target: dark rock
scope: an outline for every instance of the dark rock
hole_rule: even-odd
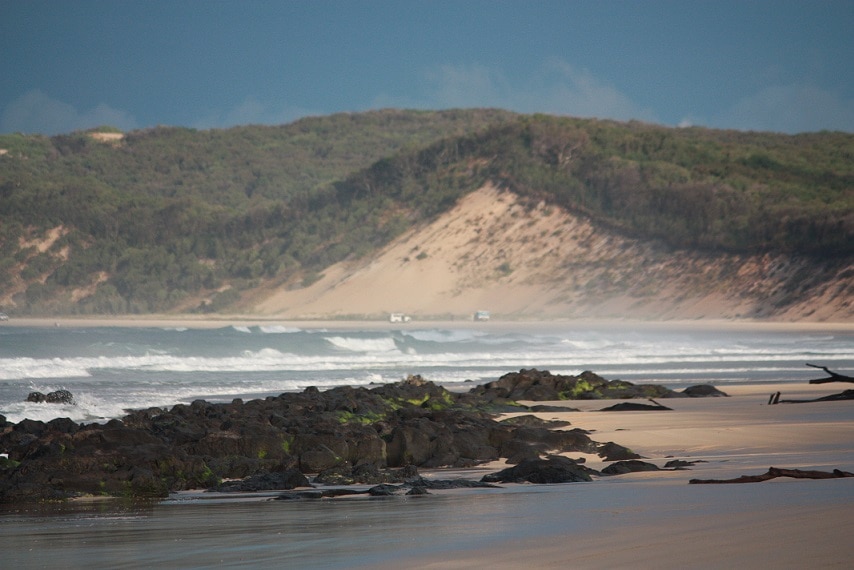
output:
[[[483,477],[481,481],[489,483],[521,483],[525,482],[543,484],[590,481],[592,480],[591,474],[596,474],[593,470],[578,464],[574,461],[562,456],[553,456],[546,459],[528,460],[522,461],[517,465]]]
[[[367,491],[370,496],[390,496],[402,493],[402,487],[386,484],[382,484],[371,488]]]
[[[208,489],[208,491],[227,492],[253,492],[275,490],[289,490],[301,487],[313,487],[308,479],[299,471],[295,469],[289,469],[281,472],[259,474],[239,481],[229,481]]]
[[[507,418],[501,421],[501,423],[517,426],[540,427],[548,427],[552,428],[563,427],[571,425],[569,421],[551,420],[545,420],[531,414]]]
[[[46,401],[46,395],[38,391],[34,391],[29,393],[26,399],[27,402],[41,403]]]
[[[602,475],[617,475],[635,472],[650,471],[658,471],[662,469],[653,464],[636,460],[626,460],[624,461],[619,461],[604,468],[601,472]]]
[[[69,418],[55,418],[47,423],[47,429],[61,433],[72,434],[79,430],[79,425]]]
[[[549,446],[543,443],[534,443],[523,441],[517,439],[513,439],[502,444],[500,452],[501,456],[506,458],[506,463],[512,465],[517,464],[525,460],[539,459],[549,453]]]
[[[74,399],[72,393],[64,389],[54,391],[46,394],[36,391],[28,394],[26,401],[30,402],[41,403],[72,404],[74,403]]]
[[[540,371],[536,369],[523,369],[516,373],[506,374],[495,381],[474,388],[469,392],[493,401],[538,400],[571,400],[648,398],[669,397],[686,397],[661,385],[637,385],[619,380],[608,381],[592,372],[586,371],[577,376],[563,375],[554,375],[547,371]]]
[[[0,502],[52,500],[89,494],[158,498],[177,490],[218,488],[250,491],[286,488],[300,483],[282,479],[284,473],[315,474],[326,484],[402,485],[406,490],[418,485],[430,490],[431,483],[418,483],[417,467],[468,467],[505,457],[521,465],[552,453],[578,452],[612,454],[616,460],[637,457],[618,445],[594,443],[583,429],[555,430],[556,424],[524,419],[521,426],[496,421],[487,411],[498,408],[527,409],[497,395],[496,390],[456,395],[417,376],[371,389],[341,387],[322,392],[313,388],[261,399],[214,404],[199,400],[187,405],[133,411],[104,425],[84,425],[62,418],[46,423],[28,420],[0,428],[0,450],[9,454],[8,466],[0,471]],[[525,370],[526,382],[549,388],[551,374]],[[598,382],[590,372],[577,377],[590,384]],[[242,479],[233,485],[222,486],[223,479]]]
[[[31,420],[26,418],[13,426],[13,431],[20,433],[33,435],[38,437],[44,433],[49,428],[44,422],[36,420]]]
[[[604,461],[619,461],[636,459],[640,459],[641,456],[627,448],[613,442],[608,442],[599,446],[598,451],[599,456],[603,458]]]
[[[729,395],[711,385],[696,385],[684,389],[682,393],[690,397],[727,397]]]
[[[567,406],[549,405],[535,405],[529,407],[530,411],[538,413],[550,413],[554,412],[558,413],[569,412],[578,412],[580,409]]]
[[[658,404],[644,404],[633,402],[620,402],[620,403],[604,408],[598,411],[672,411],[672,409]]]
[[[70,391],[62,389],[64,390],[59,390],[46,394],[45,399],[46,403],[73,404],[74,400],[73,396]]]
[[[701,460],[694,461],[676,460],[669,460],[664,466],[665,469],[682,469],[694,466],[696,463],[705,462]]]
[[[430,494],[426,487],[420,486],[414,486],[405,494],[408,496],[417,496],[426,495]]]
[[[287,500],[310,499],[320,499],[324,497],[324,491],[320,490],[308,490],[304,491],[283,493],[274,498],[274,500]]]
[[[431,490],[444,490],[464,488],[497,488],[499,487],[491,483],[466,479],[442,480],[433,480],[420,477],[406,483],[413,487],[422,487]]]

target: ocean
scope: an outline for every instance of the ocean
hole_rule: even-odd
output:
[[[684,327],[611,325],[598,327],[556,323],[516,325],[492,322],[438,327],[416,323],[359,329],[264,326],[224,326],[217,328],[104,327],[71,326],[41,327],[0,326],[0,413],[12,421],[65,417],[84,422],[101,422],[123,415],[126,409],[166,406],[202,399],[216,401],[267,396],[309,387],[363,386],[396,381],[414,373],[458,391],[526,367],[573,375],[589,369],[609,379],[662,384],[677,389],[708,382],[726,391],[727,385],[746,383],[803,383],[824,373],[804,366],[808,361],[848,374],[854,369],[854,331],[718,330]],[[130,503],[119,500],[98,500],[42,505],[0,505],[0,543],[5,568],[349,568],[398,567],[438,553],[499,547],[510,541],[557,535],[569,541],[678,517],[749,514],[780,503],[779,485],[733,485],[722,495],[715,486],[662,485],[660,480],[609,478],[593,484],[508,486],[501,489],[458,490],[422,497],[348,498],[331,500],[269,501],[275,493],[230,496],[199,492],[176,493],[166,500]],[[786,488],[785,508],[830,507],[844,500],[848,487],[811,485]],[[67,388],[76,398],[73,406],[25,402],[29,391],[47,392]],[[477,469],[465,476],[480,478]]]
[[[506,373],[530,367],[562,374],[577,374],[588,369],[610,380],[661,384],[677,389],[710,382],[725,391],[728,384],[751,382],[805,382],[824,373],[804,366],[809,361],[842,372],[854,369],[854,331],[796,331],[720,330],[680,327],[613,325],[596,327],[554,323],[532,324],[469,323],[441,328],[411,322],[382,328],[308,328],[274,325],[207,328],[111,327],[0,327],[0,413],[14,423],[26,418],[45,421],[64,416],[79,422],[104,422],[124,415],[126,410],[170,406],[199,399],[217,402],[264,397],[314,386],[323,389],[341,385],[367,386],[398,381],[413,373],[452,389],[466,389],[469,385],[494,380]],[[31,391],[46,393],[62,388],[73,393],[74,405],[32,403],[25,400]]]

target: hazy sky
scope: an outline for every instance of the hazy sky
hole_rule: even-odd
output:
[[[208,129],[250,123],[280,124],[305,116],[391,107],[429,109],[496,107],[518,111],[741,129],[797,132],[827,129],[854,131],[854,0],[746,0],[522,1],[306,0],[300,1],[134,0],[0,0],[0,133],[16,132],[53,134],[107,124],[128,130],[164,124]]]

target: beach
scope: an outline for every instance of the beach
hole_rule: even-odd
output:
[[[484,330],[529,330],[558,331],[567,329],[586,330],[622,330],[629,329],[675,331],[740,331],[793,332],[854,332],[854,321],[788,321],[753,319],[672,319],[668,320],[567,318],[543,319],[510,319],[494,318],[489,321],[475,321],[470,318],[448,319],[417,319],[404,323],[391,323],[387,320],[343,319],[290,319],[252,315],[180,315],[65,316],[59,317],[17,317],[0,323],[0,327],[45,327],[52,328],[87,327],[141,327],[210,329],[228,326],[267,326],[272,325],[310,329],[369,330],[390,330],[428,328],[454,328]]]
[[[17,367],[19,375],[7,380],[6,413],[16,421],[46,407],[20,402],[31,385],[25,374],[43,374],[36,387],[72,389],[79,403],[62,411],[106,419],[165,401],[262,397],[307,386],[374,385],[417,372],[458,392],[470,389],[469,378],[493,379],[524,366],[577,370],[583,365],[608,377],[678,386],[713,382],[730,397],[660,399],[670,410],[604,412],[612,400],[520,401],[578,409],[535,413],[544,420],[562,420],[588,432],[592,440],[626,446],[659,468],[675,458],[692,464],[685,468],[596,477],[590,482],[548,485],[506,484],[499,488],[432,491],[426,496],[275,501],[276,492],[231,495],[193,491],[174,492],[167,500],[139,503],[100,498],[33,506],[5,505],[0,512],[0,546],[9,567],[174,568],[230,567],[373,568],[660,568],[847,567],[854,554],[854,477],[822,480],[781,478],[755,484],[689,485],[690,479],[726,479],[766,473],[769,468],[854,472],[854,401],[768,404],[778,390],[782,400],[808,400],[844,391],[849,383],[808,384],[825,373],[803,365],[809,361],[852,375],[852,323],[565,321],[529,322],[485,322],[284,321],[246,317],[192,318],[163,316],[145,318],[13,319],[4,323],[7,373]],[[419,470],[432,479],[475,478],[509,466],[500,461],[470,469]],[[597,471],[609,465],[598,456],[569,452]]]
[[[765,473],[770,466],[793,469],[854,472],[854,401],[767,405],[769,391],[781,390],[783,399],[809,399],[843,391],[845,384],[820,385],[745,385],[729,388],[730,397],[670,400],[664,402],[674,411],[652,412],[598,412],[607,402],[571,402],[582,412],[538,414],[545,419],[563,419],[590,431],[600,441],[615,441],[636,451],[648,461],[661,466],[673,458],[699,462],[688,469],[628,474],[587,484],[570,484],[574,500],[566,502],[564,512],[545,509],[550,517],[529,523],[542,531],[542,536],[505,540],[488,548],[452,552],[392,563],[383,568],[517,568],[522,567],[635,568],[843,568],[854,558],[854,478],[819,480],[780,478],[761,483],[692,485],[690,479],[726,479]],[[591,455],[587,464],[597,468],[603,466]],[[580,519],[590,516],[589,527]]]
[[[575,407],[581,411],[537,413],[542,419],[562,419],[591,432],[591,438],[627,446],[660,467],[673,458],[697,463],[688,468],[594,478],[593,482],[550,485],[502,485],[501,489],[435,491],[424,497],[346,498],[291,502],[269,501],[276,493],[223,498],[191,492],[178,493],[167,500],[141,509],[110,501],[71,504],[53,511],[43,506],[36,514],[14,509],[0,516],[0,541],[6,561],[14,567],[53,567],[58,564],[95,568],[138,568],[159,565],[181,568],[293,565],[308,568],[635,568],[843,568],[854,558],[854,478],[821,480],[780,478],[756,484],[689,485],[691,479],[725,479],[765,473],[770,466],[793,469],[854,472],[854,401],[768,405],[770,392],[780,390],[784,399],[808,399],[843,391],[844,384],[811,385],[791,383],[729,386],[730,397],[667,399],[668,412],[602,412],[612,401],[536,402]],[[498,462],[472,469],[422,471],[425,477],[443,479],[462,477],[474,479],[507,465]],[[605,465],[598,456],[586,456],[588,466],[600,469]]]

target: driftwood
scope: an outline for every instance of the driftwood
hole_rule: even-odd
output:
[[[854,377],[839,374],[828,369],[827,367],[806,363],[807,366],[824,370],[830,377],[809,380],[809,384],[821,384],[833,382],[845,382],[854,383]]]
[[[854,390],[845,390],[843,393],[809,400],[780,400],[781,392],[772,393],[767,404],[772,405],[780,403],[803,403],[825,401],[834,401],[854,399]],[[847,382],[854,383],[854,377],[843,375],[832,371],[825,366],[820,366],[806,362],[806,366],[823,370],[828,374],[828,378],[823,378],[808,380],[809,384],[821,384],[835,382]]]
[[[854,400],[854,389],[850,389],[842,392],[842,393],[825,396],[813,399],[803,400],[790,399],[782,400],[778,399],[772,403],[805,403],[820,402],[833,401]]]
[[[689,480],[689,484],[715,484],[748,483],[761,482],[780,477],[788,477],[806,479],[827,479],[849,477],[854,477],[854,473],[852,473],[835,469],[831,472],[811,470],[790,469],[770,467],[766,473],[759,475],[747,475],[732,479],[693,479]]]

